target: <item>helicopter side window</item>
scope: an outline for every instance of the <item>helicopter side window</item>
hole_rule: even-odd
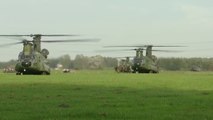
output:
[[[21,51],[18,56],[18,60],[25,59],[34,59],[35,57],[35,55],[24,55],[23,51],[22,53]]]

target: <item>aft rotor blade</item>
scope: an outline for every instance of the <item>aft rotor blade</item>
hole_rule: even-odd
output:
[[[43,40],[40,42],[49,43],[57,43],[70,42],[98,42],[101,40],[99,39],[73,39],[71,40]]]
[[[136,56],[126,56],[124,57],[113,57],[116,58],[134,58]]]
[[[184,51],[172,50],[153,50],[151,51],[160,52],[182,52]]]
[[[24,43],[22,42],[14,42],[16,43],[12,43],[4,44],[0,45],[0,47],[5,47],[15,45]]]
[[[57,37],[70,36],[78,36],[80,35],[68,34],[43,34],[40,36],[53,37]],[[33,35],[36,36],[36,35],[37,34]]]
[[[185,47],[187,46],[174,45],[167,45],[169,46],[165,45],[151,45],[149,46],[156,47]],[[146,45],[147,48],[149,45]]]
[[[144,45],[119,45],[117,46],[104,46],[105,48],[118,47],[135,47],[139,48],[148,47]]]
[[[96,50],[96,52],[110,52],[123,51],[132,51],[137,49],[108,49],[106,50]]]
[[[110,52],[123,51],[135,51],[139,50],[144,51],[147,49],[140,48],[138,49],[113,49],[101,50],[95,51],[98,52]],[[150,51],[164,52],[181,52],[183,51],[169,50],[153,50],[153,49]]]
[[[137,47],[135,46],[104,46],[105,48],[118,47]]]

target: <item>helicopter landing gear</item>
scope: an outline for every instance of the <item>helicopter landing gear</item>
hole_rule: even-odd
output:
[[[16,75],[21,75],[21,73],[19,72],[17,72]]]
[[[50,73],[44,71],[44,72],[41,73],[41,75],[50,75]]]
[[[42,75],[47,75],[47,73],[46,72],[42,72],[41,76]]]

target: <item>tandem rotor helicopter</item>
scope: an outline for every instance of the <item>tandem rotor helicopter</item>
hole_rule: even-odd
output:
[[[31,34],[29,35],[0,35],[0,37],[31,37],[34,39],[32,40],[22,39],[22,41],[18,42],[11,43],[7,44],[0,45],[0,47],[4,47],[13,45],[22,44],[23,44],[23,49],[19,54],[17,63],[15,67],[16,73],[16,75],[20,75],[23,74],[23,75],[27,74],[50,75],[50,67],[48,64],[47,58],[49,54],[49,51],[46,49],[41,49],[41,42],[46,43],[53,43],[72,42],[97,42],[100,40],[96,39],[87,39],[61,40],[41,40],[42,37],[56,37],[73,36],[77,36],[75,35],[56,34],[49,35],[37,34]]]
[[[119,61],[118,60],[118,64],[115,68],[115,71],[119,73],[122,72],[126,73],[130,73],[132,71],[131,67],[132,65],[130,60],[131,56],[126,56],[128,57],[115,57],[117,58],[121,59],[120,58],[122,59]]]
[[[118,50],[121,51],[128,51],[132,50],[136,51],[136,55],[137,56],[133,57],[132,63],[128,62],[130,61],[129,58],[131,57],[126,57],[126,60],[122,60],[125,62],[123,62],[124,64],[116,66],[115,69],[118,72],[138,73],[159,73],[159,69],[158,60],[156,56],[152,54],[153,51],[164,52],[179,52],[181,51],[164,50],[154,50],[151,48],[156,47],[185,47],[183,46],[164,46],[146,45],[138,45],[134,46],[129,45],[131,46],[105,46],[105,48],[112,47],[134,47],[134,49],[128,49]],[[143,51],[145,50],[146,51],[146,55],[143,55]],[[129,67],[130,63],[132,65]]]

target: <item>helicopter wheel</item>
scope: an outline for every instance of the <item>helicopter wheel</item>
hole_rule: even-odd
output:
[[[47,73],[46,72],[42,72],[42,75],[47,75]]]
[[[46,72],[42,72],[41,75],[50,75],[50,73]]]

